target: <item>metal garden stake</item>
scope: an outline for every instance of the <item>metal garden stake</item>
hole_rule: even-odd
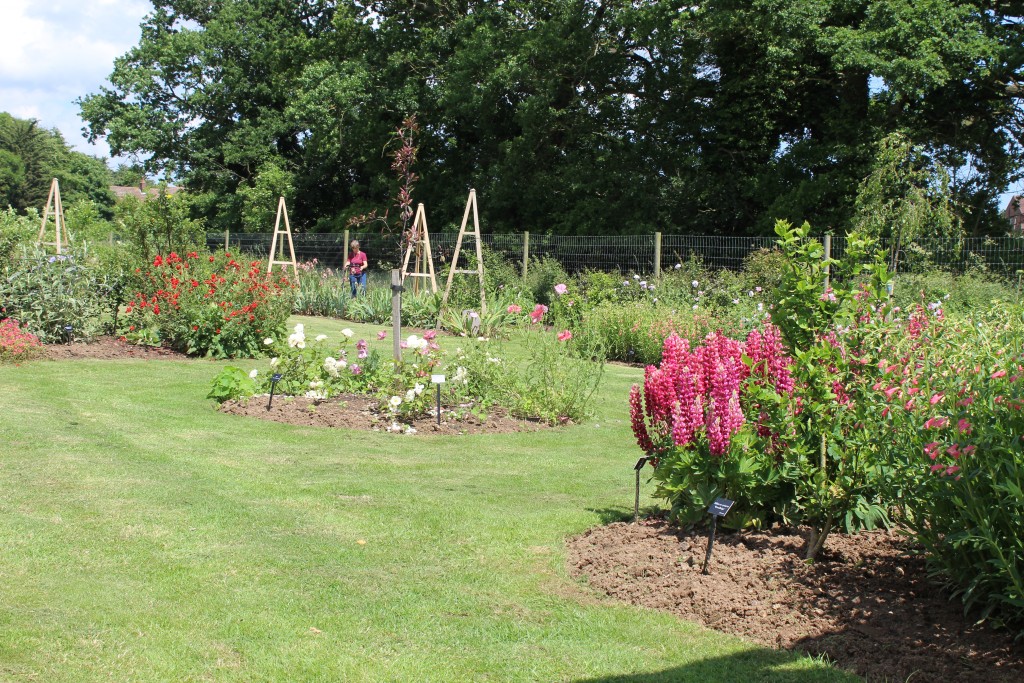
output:
[[[275,393],[277,383],[281,380],[282,376],[280,373],[276,373],[271,376],[272,384],[267,406],[267,411],[271,410],[272,401]]]
[[[640,492],[640,472],[649,459],[645,456],[638,459],[638,460],[634,466],[636,481],[634,515],[634,523],[638,523]]]

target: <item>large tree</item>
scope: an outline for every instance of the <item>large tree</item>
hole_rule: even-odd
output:
[[[1018,26],[1024,3],[944,0],[618,0],[382,0],[359,2],[351,0],[170,0],[154,3],[138,46],[116,61],[109,86],[80,101],[91,137],[105,136],[115,154],[136,154],[151,171],[170,170],[197,193],[206,193],[209,217],[228,225],[258,226],[260,198],[287,193],[297,223],[321,229],[339,228],[350,215],[388,206],[396,183],[389,170],[388,143],[404,116],[416,112],[421,123],[417,200],[427,203],[434,224],[457,220],[468,187],[478,188],[486,229],[618,234],[651,230],[740,233],[765,231],[779,217],[842,231],[850,222],[859,185],[878,166],[878,142],[896,131],[954,173],[953,190],[972,228],[986,230],[999,192],[1019,176],[1022,164],[1020,90],[1015,90],[1024,58]],[[19,170],[0,159],[0,177]]]

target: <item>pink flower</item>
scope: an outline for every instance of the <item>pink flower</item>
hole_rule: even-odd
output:
[[[948,476],[953,474],[959,471],[961,469],[957,466],[949,466],[951,467],[947,467],[944,473],[944,476]]]
[[[944,394],[940,393],[937,393],[932,395],[929,401],[931,405],[935,405],[944,399]]]
[[[924,450],[925,454],[929,456],[930,459],[935,460],[937,456],[938,449],[941,445],[939,443],[934,441],[924,446]]]
[[[542,304],[537,304],[533,310],[529,315],[533,323],[539,323],[544,316],[548,311],[548,307]]]
[[[522,311],[522,307],[516,304],[512,304],[507,307],[507,312],[512,314],[516,314]]]
[[[963,418],[958,421],[957,428],[959,432],[963,434],[968,435],[972,432],[972,425],[967,419]]]
[[[362,368],[357,364],[353,364],[349,366],[351,374],[358,375],[362,374]]]
[[[426,330],[422,336],[423,339],[429,340],[433,340],[436,336],[437,333],[436,330]]]
[[[560,342],[564,342],[570,340],[573,336],[570,330],[563,330],[562,332],[558,333],[557,337]]]
[[[357,342],[356,347],[358,352],[357,357],[361,359],[368,357],[368,345],[366,341],[361,339]]]
[[[387,336],[387,332],[386,330],[382,330],[378,332],[377,337],[378,340],[384,340]]]
[[[567,285],[560,283],[554,286],[554,291],[560,295],[564,295],[567,291]]]
[[[945,417],[934,417],[927,420],[924,424],[924,428],[929,429],[933,428],[940,429],[946,427],[948,424],[948,419]]]
[[[1000,370],[995,372],[989,377],[992,379],[997,379],[1005,376],[1008,373],[1004,370]]]

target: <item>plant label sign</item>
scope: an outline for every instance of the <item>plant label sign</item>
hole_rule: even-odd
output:
[[[708,509],[708,512],[715,517],[724,517],[730,510],[734,503],[734,501],[723,498],[717,498]]]
[[[640,457],[635,465],[633,469],[638,472],[644,467],[648,460],[648,457]]]
[[[282,378],[282,374],[280,373],[276,373],[272,375],[271,379],[273,383],[279,382]]]
[[[431,376],[431,383],[439,385],[445,383],[446,379],[445,375],[441,374],[435,374]]]

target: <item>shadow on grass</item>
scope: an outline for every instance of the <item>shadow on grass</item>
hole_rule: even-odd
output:
[[[601,525],[606,525],[617,522],[629,522],[633,520],[633,509],[624,507],[609,507],[607,508],[586,508],[587,511],[597,515]]]
[[[827,668],[824,664],[815,667],[797,664],[799,658],[791,653],[768,650],[746,650],[725,656],[705,659],[681,666],[657,671],[581,679],[575,679],[575,683],[730,683],[734,682],[751,683],[852,683],[861,680],[852,674],[833,668]]]

